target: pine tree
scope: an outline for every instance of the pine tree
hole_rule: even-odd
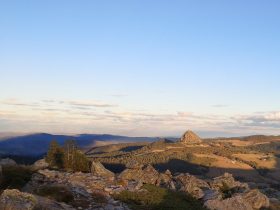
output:
[[[62,168],[64,164],[63,163],[64,152],[62,148],[61,148],[57,142],[58,141],[52,140],[54,141],[51,141],[49,149],[47,153],[46,160],[50,165],[52,167]]]
[[[65,142],[64,149],[65,156],[64,157],[64,167],[67,169],[73,169],[75,164],[75,152],[77,149],[77,148],[76,144],[74,140],[69,140]]]
[[[89,170],[89,161],[86,156],[82,151],[78,150],[76,143],[74,140],[70,140],[65,142],[64,149],[65,156],[64,157],[64,168],[74,171],[79,171],[88,172]]]
[[[74,140],[70,140],[66,141],[63,148],[59,146],[59,144],[55,141],[51,141],[49,149],[47,153],[46,160],[50,165],[51,167],[55,167],[60,169],[63,168],[73,171],[78,171],[89,172],[90,168],[90,163],[88,159],[84,153],[82,151],[78,150],[76,143]]]

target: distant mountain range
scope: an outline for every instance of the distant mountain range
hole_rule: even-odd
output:
[[[39,156],[47,152],[49,145],[52,140],[56,140],[60,145],[63,145],[65,141],[70,140],[75,140],[80,148],[85,150],[93,147],[97,145],[97,144],[102,145],[113,143],[136,142],[151,142],[156,140],[159,138],[149,137],[135,137],[121,136],[105,134],[91,134],[69,135],[56,135],[45,133],[37,133],[39,134],[18,135],[14,134],[10,135],[7,134],[0,136],[0,156],[14,155],[21,156]]]
[[[49,145],[52,140],[56,140],[62,146],[66,140],[75,140],[78,146],[85,151],[97,146],[102,146],[110,144],[124,143],[139,142],[153,142],[159,140],[159,138],[153,137],[134,137],[122,136],[106,134],[90,134],[68,135],[57,135],[45,133],[28,134],[14,133],[0,133],[0,157],[7,156],[41,156],[47,152]],[[221,139],[226,140],[237,139],[245,141],[254,141],[259,142],[269,140],[280,140],[280,136],[275,136],[255,135],[255,136],[224,138],[204,139],[204,141],[218,140]],[[167,138],[170,140],[176,141],[179,138]]]

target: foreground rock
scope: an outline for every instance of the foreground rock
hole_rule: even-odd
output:
[[[218,199],[213,200],[209,200],[204,203],[205,207],[212,210],[253,210],[252,206],[249,203],[245,202],[241,195],[237,195],[239,196],[234,196],[234,197],[223,200],[216,200]]]
[[[204,181],[193,176],[189,174],[181,174],[176,177],[175,177],[178,190],[183,191],[189,194],[193,197],[197,199],[199,199],[203,197],[204,195],[204,191],[210,188],[210,186]]]
[[[214,178],[212,184],[211,182],[211,186],[214,190],[215,189],[222,191],[226,191],[231,190],[234,192],[243,192],[248,191],[249,187],[248,184],[240,182],[235,180],[232,174],[226,173],[224,175]]]
[[[219,192],[216,187],[209,190],[205,192],[203,199],[205,201],[204,205],[209,209],[214,210],[254,210],[263,208],[267,208],[270,206],[270,202],[266,195],[265,195],[258,190],[250,190],[247,185],[242,184],[244,183],[236,182],[234,179],[230,178],[231,181],[226,186],[219,188]],[[221,180],[223,176],[222,177],[218,177],[213,181],[212,186],[216,186],[217,180]],[[231,177],[230,173],[226,175],[227,178]],[[227,190],[227,192],[224,191],[225,187]],[[223,199],[226,195],[228,198]],[[241,189],[242,193],[238,193]],[[246,186],[246,188],[243,187]]]
[[[75,210],[72,207],[63,203],[56,202],[52,200],[42,197],[34,195],[28,193],[24,193],[14,189],[10,190],[6,190],[1,194],[0,199],[0,209],[3,210],[35,210],[39,209],[54,210]]]
[[[129,161],[126,165],[126,169],[123,172],[119,174],[118,178],[121,180],[132,180],[137,181],[141,180],[141,179],[143,172],[142,170],[143,166],[143,165],[134,160],[131,160],[133,161]]]
[[[151,184],[155,185],[159,177],[159,173],[156,171],[152,165],[149,165],[143,168],[141,167],[144,167],[140,164],[134,163],[128,163],[127,166],[128,168],[123,171],[118,177],[121,180],[127,181],[128,180],[132,180],[140,182],[147,184]]]
[[[256,189],[245,193],[242,195],[243,199],[253,207],[253,209],[255,209],[268,208],[270,203],[269,199],[263,194],[258,190]]]
[[[145,167],[142,172],[142,179],[143,183],[150,184],[151,184],[155,185],[159,177],[159,174],[152,165],[149,165]]]
[[[43,188],[54,189],[60,194],[69,194],[72,198],[71,202],[66,202],[76,209],[93,210],[128,210],[129,208],[124,204],[113,199],[113,194],[117,194],[125,190],[133,192],[142,190],[143,183],[150,184],[170,189],[175,191],[181,191],[203,202],[205,207],[211,210],[255,210],[270,207],[270,200],[262,193],[258,190],[251,190],[246,184],[236,181],[232,175],[227,173],[212,180],[205,181],[187,173],[174,176],[168,170],[164,173],[159,173],[151,164],[144,167],[135,161],[128,164],[126,169],[116,178],[112,179],[107,178],[115,175],[106,169],[101,163],[93,163],[93,173],[83,173],[79,172],[75,173],[52,171],[47,169],[39,171],[33,175],[31,180],[23,189],[23,191],[34,194],[41,195],[40,192]],[[60,205],[61,200],[55,200],[59,201],[51,205]],[[96,200],[96,197],[103,199],[101,203]],[[279,205],[274,201],[275,206]],[[19,197],[22,197],[20,193]]]
[[[125,204],[115,200],[111,197],[111,194],[118,193],[123,190],[128,189],[121,185],[117,184],[115,180],[100,176],[95,176],[90,173],[83,173],[79,172],[73,173],[54,171],[46,169],[44,170],[39,170],[37,173],[33,174],[31,181],[23,188],[23,191],[28,192],[34,194],[39,194],[42,189],[47,188],[50,192],[53,188],[56,192],[60,187],[59,193],[65,194],[69,194],[73,197],[70,203],[75,209],[92,210],[130,210]]]
[[[230,198],[224,199],[225,200],[215,199],[206,201],[204,205],[208,208],[212,210],[254,210],[264,208],[268,208],[270,205],[269,199],[263,194],[257,190],[252,190],[243,194],[237,194]]]
[[[91,172],[94,176],[98,176],[110,178],[112,178],[116,175],[114,173],[108,170],[99,162],[94,162],[93,160],[91,168]]]
[[[173,179],[171,172],[168,170],[166,170],[165,173],[160,173],[158,178],[156,182],[156,184],[157,186],[167,188],[172,190],[176,190],[175,181]]]
[[[35,170],[39,170],[46,169],[50,166],[49,165],[45,160],[46,159],[42,159],[37,161],[32,165],[32,169]]]
[[[119,179],[128,181],[131,180],[135,181],[134,189],[140,189],[136,187],[137,183],[145,183],[152,184],[170,189],[184,192],[197,199],[202,200],[206,208],[213,210],[249,210],[265,208],[269,207],[269,199],[258,190],[250,190],[248,184],[237,181],[234,178],[231,174],[227,173],[212,180],[207,182],[187,173],[178,175],[173,177],[169,170],[164,173],[159,173],[150,165],[144,167],[134,162],[127,165],[130,166],[119,175]]]

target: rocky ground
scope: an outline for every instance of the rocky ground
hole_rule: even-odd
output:
[[[236,181],[232,175],[227,173],[211,180],[204,180],[189,174],[172,174],[168,170],[164,173],[160,173],[154,169],[151,165],[144,166],[135,161],[131,161],[126,165],[126,169],[121,174],[115,174],[103,167],[102,163],[92,162],[92,173],[74,173],[58,171],[46,169],[47,165],[42,161],[37,163],[33,166],[38,171],[33,174],[31,179],[21,190],[9,189],[4,190],[0,197],[0,209],[7,210],[16,209],[21,210],[52,209],[56,210],[61,209],[68,210],[72,209],[91,210],[126,210],[130,209],[126,204],[114,199],[114,195],[124,191],[134,192],[143,191],[142,185],[148,184],[170,189],[170,190],[183,192],[197,199],[205,208],[213,210],[244,210],[269,209],[280,209],[279,201],[275,198],[269,198],[257,189],[251,189],[247,184]]]

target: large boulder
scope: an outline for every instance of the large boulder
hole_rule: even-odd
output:
[[[10,210],[14,209],[21,210],[31,210],[35,208],[37,201],[37,199],[32,194],[26,193],[21,192],[17,190],[6,190],[1,194],[0,199],[0,209],[3,210]]]
[[[142,172],[143,165],[135,160],[130,160],[126,165],[126,169],[119,174],[118,178],[121,180],[126,181],[130,180],[139,181],[142,179],[143,171]]]
[[[97,162],[93,161],[91,167],[91,173],[95,176],[103,177],[108,178],[112,178],[116,175],[115,174],[107,169],[99,162]]]
[[[234,195],[230,198],[229,198],[222,200],[219,198],[210,199],[205,202],[204,205],[208,208],[212,210],[257,210],[263,208],[268,208],[270,207],[270,203],[268,198],[258,190],[254,189],[256,190],[251,190],[247,192],[239,194],[239,193]]]
[[[144,165],[135,160],[133,160],[129,161],[126,165],[126,168],[129,169],[142,169]]]
[[[156,182],[159,176],[159,174],[155,168],[151,165],[149,165],[145,167],[144,168],[142,172],[142,182],[148,184],[156,184]]]
[[[136,162],[134,162],[126,165],[130,168],[125,169],[121,174],[119,174],[118,178],[122,180],[128,180],[141,181],[142,183],[149,184],[156,184],[157,181],[159,177],[159,173],[156,171],[152,165],[147,165],[146,167],[142,168],[143,166],[140,164]]]
[[[239,182],[235,180],[232,174],[226,173],[221,176],[217,177],[213,179],[213,182],[211,182],[211,188],[216,189],[222,192],[229,191],[229,190],[235,192],[244,192],[249,190],[249,188],[248,184]]]
[[[39,209],[54,210],[75,210],[71,206],[61,203],[42,197],[27,193],[21,192],[20,191],[15,189],[10,189],[12,190],[6,190],[1,194],[0,199],[0,209],[3,210],[35,210]]]
[[[215,199],[206,201],[204,204],[205,207],[211,210],[253,210],[252,206],[244,200],[242,196],[238,195],[239,196],[234,196],[234,197],[223,200]]]
[[[208,183],[203,180],[199,179],[194,176],[191,175],[187,173],[185,174],[181,174],[175,177],[177,189],[181,191],[183,191],[189,194],[193,197],[199,199],[203,197],[204,195],[204,191],[208,189],[209,189],[209,187]]]
[[[0,165],[5,166],[14,166],[18,164],[13,160],[9,158],[5,158],[0,160]]]
[[[246,192],[242,194],[243,199],[253,207],[253,209],[255,209],[268,208],[270,204],[268,197],[259,191],[260,190],[255,189],[253,190],[248,191],[250,192]]]
[[[172,190],[176,190],[175,182],[174,182],[171,172],[168,170],[166,170],[165,173],[160,173],[158,178],[156,182],[156,185],[162,187],[167,188]]]
[[[49,167],[49,164],[44,160],[46,159],[41,159],[37,161],[32,165],[32,168],[35,170],[40,170],[45,169]]]
[[[184,133],[179,141],[180,142],[186,144],[198,144],[202,142],[202,141],[198,135],[193,132],[189,130]]]
[[[118,177],[121,180],[125,180],[123,181],[129,180],[140,181],[142,178],[143,173],[142,169],[128,169],[130,168],[126,169],[120,173]]]

